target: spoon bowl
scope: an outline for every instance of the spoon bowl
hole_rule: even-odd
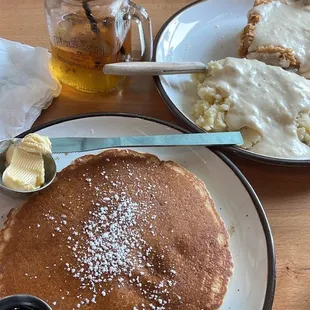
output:
[[[57,172],[56,162],[55,161],[51,154],[44,154],[43,156],[45,173],[45,177],[44,184],[40,188],[33,190],[29,191],[15,190],[7,187],[3,184],[2,180],[2,176],[6,168],[6,153],[9,147],[12,143],[16,145],[23,139],[13,138],[15,139],[9,139],[0,141],[0,191],[5,195],[15,198],[24,198],[40,191],[44,189],[50,185],[54,180],[56,176]]]
[[[34,296],[28,295],[13,295],[4,298],[0,300],[0,309],[5,310],[10,310],[14,309],[21,310],[52,310],[52,308],[44,301]]]

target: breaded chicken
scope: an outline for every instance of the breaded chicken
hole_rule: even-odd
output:
[[[310,9],[308,1],[302,0],[255,0],[254,7],[248,14],[248,23],[242,32],[240,37],[239,56],[251,59],[256,59],[264,62],[267,64],[279,66],[285,69],[289,69],[309,78],[310,65],[308,60],[310,59],[310,50],[306,47],[310,44],[309,35],[309,29],[307,24],[310,19]]]

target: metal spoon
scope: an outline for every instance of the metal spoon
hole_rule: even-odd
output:
[[[5,162],[6,160],[6,153],[9,147],[12,143],[17,145],[22,139],[14,138],[16,139],[12,139],[4,140],[0,141],[0,192],[8,196],[16,198],[21,198],[26,197],[32,194],[40,191],[46,188],[52,183],[56,176],[57,170],[55,161],[51,154],[43,155],[44,164],[45,172],[45,180],[43,186],[37,189],[30,191],[20,191],[11,189],[5,186],[2,181],[2,176],[6,168]]]
[[[103,69],[103,72],[108,75],[166,75],[181,74],[200,73],[204,73],[208,70],[205,64],[201,62],[178,62],[174,63],[164,62],[122,62],[120,63],[113,63],[105,65]]]
[[[0,309],[3,310],[15,310],[13,309],[22,310],[52,310],[52,308],[44,301],[34,296],[28,295],[11,295],[0,300]]]

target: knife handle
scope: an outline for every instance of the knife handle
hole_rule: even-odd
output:
[[[120,63],[114,63],[105,65],[103,69],[103,73],[110,75],[164,75],[181,74],[198,73],[202,73],[206,72],[206,65],[201,62],[181,62],[177,63],[155,62],[124,62]]]

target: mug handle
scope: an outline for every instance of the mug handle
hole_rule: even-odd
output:
[[[129,1],[131,8],[132,6],[133,11],[132,18],[136,23],[138,27],[139,34],[141,46],[141,60],[144,61],[151,61],[153,53],[153,45],[152,26],[150,18],[146,10],[142,7],[130,1]]]

